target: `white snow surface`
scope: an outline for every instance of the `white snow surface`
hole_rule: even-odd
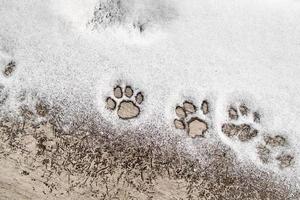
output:
[[[103,116],[114,125],[126,128],[132,128],[148,123],[167,124],[171,127],[175,116],[174,107],[187,99],[193,100],[197,106],[201,105],[202,100],[207,99],[211,102],[211,125],[214,133],[225,143],[232,147],[242,159],[256,163],[258,167],[263,167],[255,154],[254,149],[263,133],[280,134],[287,137],[290,149],[296,157],[294,168],[283,171],[289,175],[300,178],[300,122],[300,29],[300,0],[190,0],[186,1],[174,0],[158,1],[154,0],[140,1],[136,9],[138,14],[141,4],[155,14],[157,9],[166,9],[166,12],[174,11],[172,20],[155,24],[141,34],[125,24],[121,26],[114,26],[101,30],[92,30],[87,25],[99,0],[52,0],[48,1],[36,0],[0,0],[0,62],[2,66],[12,58],[17,62],[17,68],[13,76],[9,78],[0,75],[0,83],[9,89],[11,95],[7,107],[14,110],[16,102],[13,97],[22,89],[34,89],[53,98],[74,100],[74,104],[68,105],[70,112],[75,111],[83,105],[93,103]],[[228,139],[220,131],[221,124],[226,121],[226,109],[229,104],[244,102],[254,111],[259,111],[263,119],[259,127],[261,135],[252,142],[242,143]],[[119,83],[123,85],[129,84],[145,93],[145,100],[142,105],[140,117],[129,122],[120,121],[116,115],[105,109],[105,98],[112,94],[112,88]],[[271,164],[269,168],[275,171],[282,172]],[[194,145],[188,141],[186,145]],[[174,134],[181,133],[174,130]]]

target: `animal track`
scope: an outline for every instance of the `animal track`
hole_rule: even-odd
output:
[[[208,125],[206,121],[194,115],[197,111],[197,107],[193,104],[193,102],[188,101],[184,101],[182,106],[176,106],[175,111],[176,114],[178,118],[174,120],[174,125],[176,129],[180,129],[185,130],[190,137],[195,138],[196,136],[200,136],[203,137],[205,133],[208,129]],[[205,99],[202,103],[201,108],[203,115],[207,115],[209,112],[209,105],[208,103]]]
[[[278,155],[276,156],[273,151],[277,150],[275,149],[286,147],[288,143],[287,144],[287,139],[280,135],[278,135],[272,136],[268,135],[264,137],[263,143],[259,144],[257,147],[257,152],[261,161],[265,164],[269,163],[273,160],[275,159],[278,163],[280,167],[281,168],[285,168],[291,166],[294,162],[294,158],[295,157],[290,154],[282,152]]]
[[[279,163],[280,168],[285,168],[291,166],[293,163],[294,165],[295,160],[294,162],[294,157],[291,155],[286,153],[282,153],[276,157],[276,159]]]
[[[7,77],[11,76],[14,71],[15,71],[16,67],[16,63],[13,61],[11,61],[4,67],[3,74],[6,78]]]
[[[140,113],[140,106],[139,106],[144,100],[144,96],[142,92],[137,92],[135,95],[135,93],[131,86],[127,86],[123,89],[122,87],[118,85],[113,90],[113,97],[107,97],[106,100],[106,108],[113,111],[117,109],[117,115],[122,119],[126,120],[138,117]]]
[[[260,115],[257,112],[251,113],[250,109],[244,104],[242,104],[237,108],[231,105],[228,111],[229,122],[222,125],[222,131],[226,136],[231,138],[236,137],[241,141],[248,141],[257,136],[258,134],[258,130],[254,128],[249,124],[254,123],[259,123],[260,119]],[[249,123],[238,123],[239,118],[246,118]]]
[[[9,63],[5,64],[4,65],[4,66],[1,65],[0,67],[2,68],[3,67],[2,71],[3,75],[6,77],[10,77],[12,75],[16,68],[16,64],[15,61],[10,61]],[[4,85],[0,83],[0,105],[6,104],[5,103],[7,100],[9,96],[9,91]],[[0,63],[3,64],[2,60],[1,59],[0,57]],[[0,54],[1,56],[1,51]]]
[[[228,114],[229,122],[222,125],[222,131],[227,137],[232,138],[236,138],[242,142],[250,141],[259,134],[259,130],[253,127],[260,122],[260,116],[258,112],[252,112],[245,104],[241,104],[237,106],[230,106],[228,110]],[[280,135],[270,135],[268,134],[263,137],[263,141],[259,143],[256,147],[256,152],[260,160],[265,164],[275,161],[278,163],[280,168],[285,168],[291,166],[294,162],[294,158],[291,154],[281,151],[281,149],[287,146],[287,139]],[[278,149],[280,152],[279,154]]]

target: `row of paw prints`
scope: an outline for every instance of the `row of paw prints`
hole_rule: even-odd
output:
[[[263,140],[256,147],[256,152],[262,163],[267,164],[276,160],[281,168],[285,168],[290,166],[295,162],[294,155],[283,152],[277,155],[273,152],[279,152],[277,151],[288,147],[288,139],[281,135],[270,135],[262,133],[257,129],[255,125],[260,123],[260,114],[257,112],[252,112],[244,103],[237,106],[229,106],[228,111],[228,119],[226,123],[222,124],[221,130],[224,135],[230,139],[241,142],[247,142],[252,140],[260,134],[264,135]],[[173,124],[174,128],[181,130],[186,133],[189,137],[193,138],[200,137],[204,138],[212,123],[209,116],[210,112],[210,105],[208,100],[203,100],[199,108],[191,101],[187,100],[180,104],[176,105],[174,109],[174,115],[176,115]],[[118,85],[113,90],[112,96],[106,98],[106,108],[116,113],[120,119],[127,120],[135,118],[139,116],[141,112],[140,105],[141,107],[144,100],[144,94],[140,91],[136,91],[130,86],[122,87]],[[10,78],[16,70],[16,62],[13,60],[1,67],[2,75],[6,78]],[[4,86],[0,82],[0,105],[4,104],[7,99],[8,94]],[[41,103],[36,103],[36,111],[39,116],[43,117],[48,109]],[[246,123],[240,123],[238,118],[247,118]]]
[[[223,135],[234,142],[246,143],[252,141],[261,134],[263,139],[256,145],[255,149],[257,156],[263,164],[277,163],[281,169],[292,166],[295,162],[294,156],[290,153],[286,153],[285,149],[289,148],[288,139],[281,135],[268,134],[264,133],[258,128],[261,120],[261,115],[256,111],[253,112],[246,104],[239,104],[235,105],[230,105],[227,110],[227,121],[220,126]],[[174,106],[174,116],[176,116],[173,122],[173,126],[177,129],[185,133],[192,138],[204,138],[212,125],[211,116],[210,118],[211,110],[209,100],[203,100],[199,107],[194,102],[187,100],[179,104]],[[144,100],[144,94],[140,91],[135,91],[132,87],[128,85],[124,87],[118,85],[113,88],[112,95],[106,98],[106,108],[116,114],[121,120],[128,120],[136,118],[140,115],[141,111],[140,107]],[[241,118],[245,120],[238,120]],[[274,152],[280,152],[279,154]]]

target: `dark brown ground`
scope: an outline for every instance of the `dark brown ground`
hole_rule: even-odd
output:
[[[67,124],[61,120],[62,116],[60,109],[44,105],[42,101],[37,103],[36,111],[24,107],[18,118],[10,118],[3,114],[0,125],[0,164],[0,199],[117,199],[206,199],[300,199],[300,193],[282,182],[278,183],[268,174],[257,169],[249,170],[242,170],[237,167],[239,163],[235,159],[233,152],[220,143],[207,144],[202,153],[203,157],[191,156],[178,143],[183,139],[168,131],[165,135],[155,127],[149,127],[142,131],[133,130],[129,131],[114,130],[97,114],[83,115],[75,117]],[[36,119],[44,119],[37,123]],[[41,114],[46,117],[41,118]]]

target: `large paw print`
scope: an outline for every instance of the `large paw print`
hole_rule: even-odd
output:
[[[277,162],[280,168],[285,168],[291,166],[295,161],[294,162],[294,157],[292,154],[282,151],[282,149],[287,147],[288,143],[286,138],[280,135],[276,135],[270,136],[272,135],[266,135],[263,140],[257,147],[257,152],[259,157],[262,162],[262,163],[266,164],[271,162],[274,160]],[[277,153],[279,149],[280,153]]]
[[[175,112],[178,118],[174,120],[174,125],[176,129],[180,129],[185,130],[190,137],[195,138],[196,136],[200,136],[203,137],[205,133],[208,129],[208,125],[206,121],[204,120],[203,119],[209,112],[209,105],[208,103],[205,99],[202,103],[201,108],[203,115],[202,119],[198,117],[199,116],[195,116],[196,111],[197,113],[197,108],[192,102],[188,101],[183,102],[183,106],[178,106],[175,108]]]
[[[222,125],[222,132],[228,137],[233,138],[237,138],[242,142],[250,140],[258,135],[258,130],[254,128],[251,124],[259,123],[260,119],[260,115],[256,112],[252,113],[248,107],[244,104],[240,104],[237,108],[231,105],[228,111],[229,122]]]
[[[144,96],[142,92],[134,92],[134,91],[131,86],[126,86],[124,89],[119,85],[114,88],[113,93],[113,97],[107,97],[106,100],[106,108],[113,111],[117,110],[116,111],[119,118],[126,120],[138,117],[140,113],[140,105],[144,100]]]

